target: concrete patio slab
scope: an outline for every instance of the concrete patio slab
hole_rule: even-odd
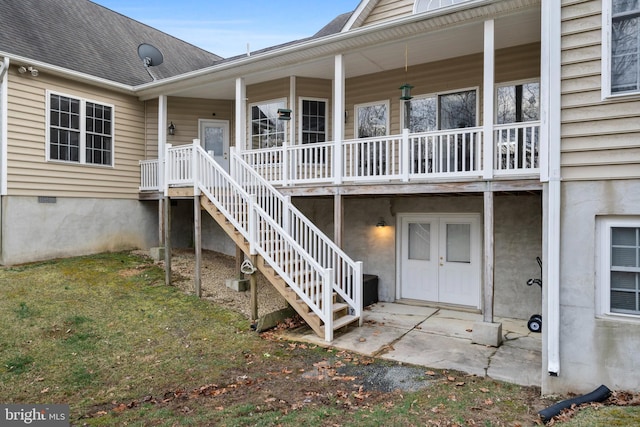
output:
[[[480,376],[485,376],[490,359],[497,349],[491,347],[472,345],[469,340],[432,334],[423,332],[411,331],[401,340],[395,343],[390,350],[379,356],[385,359],[439,369],[448,369],[457,370]]]
[[[385,359],[428,368],[456,370],[479,376],[488,376],[495,379],[522,385],[540,386],[542,378],[541,371],[541,335],[528,331],[525,320],[505,319],[495,319],[503,324],[503,344],[498,348],[471,343],[472,330],[474,322],[481,321],[483,317],[477,313],[393,303],[377,303],[364,310],[364,323],[362,327],[351,326],[336,332],[332,343],[328,343],[318,336],[308,327],[284,332],[284,338],[355,352],[367,356],[377,356]]]
[[[491,358],[489,367],[487,371],[488,376],[495,379],[526,386],[537,385],[541,385],[541,355],[540,350],[526,350],[512,346],[507,343],[498,349]]]

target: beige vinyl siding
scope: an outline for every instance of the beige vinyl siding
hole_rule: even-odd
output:
[[[415,87],[411,90],[414,96],[477,88],[478,112],[478,126],[481,122],[483,71],[483,54],[475,54],[452,59],[409,67],[406,74],[404,68],[391,71],[348,79],[346,85],[346,108],[348,119],[344,129],[347,140],[354,137],[354,111],[355,105],[380,101],[389,101],[390,109],[390,134],[400,134],[400,86],[404,83],[409,83]],[[497,83],[514,81],[539,79],[540,65],[539,58],[540,54],[539,43],[497,50],[495,61],[495,78]]]
[[[153,160],[158,158],[158,99],[150,100],[145,102],[145,148],[144,159]]]
[[[7,147],[7,178],[8,196],[42,196],[112,198],[137,199],[140,176],[139,160],[144,157],[144,105],[134,97],[54,77],[43,72],[36,78],[26,75],[19,75],[12,69],[9,73],[7,121],[8,142]],[[48,134],[46,127],[46,102],[47,90],[66,95],[114,106],[114,167],[49,161],[45,159]]]
[[[413,14],[414,0],[380,0],[362,24],[362,27],[382,22]]]
[[[562,92],[561,96],[562,120],[561,136],[562,140],[562,155],[561,159],[563,180],[620,179],[640,177],[640,135],[638,124],[640,120],[640,96],[602,100],[601,58],[602,52],[601,40],[605,35],[602,30],[601,1],[563,0],[562,5]]]
[[[286,98],[288,108],[292,108],[292,107],[289,101],[290,83],[289,77],[247,86],[246,93],[248,100],[248,105],[273,100]]]
[[[167,123],[173,123],[176,129],[174,136],[167,135],[167,143],[175,145],[192,144],[193,140],[199,138],[199,119],[218,120],[225,120],[229,122],[230,136],[230,145],[234,146],[234,122],[233,120],[234,102],[227,100],[214,100],[198,98],[185,98],[169,97],[167,101]],[[157,128],[157,105],[155,114],[156,130]]]

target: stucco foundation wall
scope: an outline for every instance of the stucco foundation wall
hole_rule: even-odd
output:
[[[171,207],[172,225],[171,223],[172,240],[171,244],[173,248],[194,248],[194,201],[191,199],[174,199]],[[236,247],[233,241],[214,220],[207,211],[201,210],[201,240],[203,250],[210,250],[228,255],[235,256],[236,252]]]
[[[536,285],[529,286],[525,283],[531,278],[541,278],[541,271],[535,257],[542,257],[542,203],[540,195],[497,195],[494,199],[495,216],[494,220],[495,234],[495,243],[494,278],[495,282],[494,297],[494,314],[499,317],[505,317],[528,320],[531,314],[542,314],[542,289]]]
[[[640,390],[640,373],[637,356],[640,352],[640,319],[599,316],[595,309],[599,297],[598,268],[599,248],[596,227],[598,216],[629,215],[640,219],[640,180],[600,181],[598,182],[564,182],[562,187],[560,285],[560,372],[558,377],[543,376],[543,393],[585,393],[603,384],[613,390]]]
[[[158,244],[158,212],[157,203],[132,200],[124,200],[69,198],[60,197],[46,200],[50,203],[38,203],[38,197],[22,196],[6,196],[1,198],[2,226],[2,264],[7,265],[96,253],[140,248],[145,249]]]
[[[411,197],[381,197],[345,198],[343,202],[344,216],[343,248],[354,260],[363,261],[365,274],[376,274],[379,278],[378,296],[380,301],[394,301],[396,297],[396,234],[397,213],[476,213],[481,215],[483,211],[483,197],[474,195],[462,197],[421,196]],[[541,312],[541,290],[526,285],[527,278],[540,278],[540,270],[535,260],[535,256],[541,256],[542,210],[540,195],[506,196],[496,195],[495,200],[495,291],[494,314],[498,316],[526,319],[532,314]],[[334,236],[333,211],[333,198],[294,198],[295,205],[329,236]],[[382,228],[375,227],[381,217],[388,225]]]

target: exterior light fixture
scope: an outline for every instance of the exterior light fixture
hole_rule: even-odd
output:
[[[175,133],[176,128],[174,124],[171,121],[170,124],[168,128],[168,133],[173,136]]]
[[[413,98],[411,94],[411,90],[414,86],[411,85],[407,83],[404,83],[399,89],[401,90],[401,94],[400,99],[403,100],[409,100]]]
[[[291,118],[291,114],[292,110],[291,109],[279,108],[277,111],[277,118],[280,120],[290,120]]]
[[[27,72],[29,72],[33,77],[37,77],[39,74],[39,72],[35,67],[31,66],[23,66],[25,65],[18,67],[18,71],[20,74],[24,74]]]
[[[378,228],[385,227],[387,225],[385,220],[383,219],[385,218],[380,217],[378,223],[377,221],[376,227],[380,227]]]

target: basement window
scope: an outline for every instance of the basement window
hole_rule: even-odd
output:
[[[599,228],[601,244],[600,282],[601,288],[600,297],[601,301],[600,308],[601,314],[631,315],[636,316],[640,315],[640,218],[608,218],[601,219]]]

